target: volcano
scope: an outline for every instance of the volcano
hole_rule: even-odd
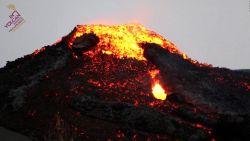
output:
[[[6,128],[23,134],[34,140],[43,141],[57,140],[62,141],[92,141],[96,140],[103,141],[172,141],[181,140],[196,141],[205,140],[209,141],[224,140],[250,140],[250,74],[247,70],[237,71],[224,68],[213,67],[212,65],[201,63],[190,58],[178,49],[175,45],[158,34],[137,24],[108,26],[104,25],[78,25],[68,34],[52,45],[43,47],[31,54],[8,63],[5,67],[0,69],[0,125]]]

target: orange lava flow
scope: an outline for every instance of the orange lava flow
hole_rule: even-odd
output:
[[[159,83],[155,83],[152,88],[152,92],[154,97],[157,99],[161,100],[165,100],[167,98],[167,94],[166,94],[164,89],[163,89]]]
[[[186,54],[181,53],[174,44],[165,39],[161,36],[152,31],[147,30],[144,26],[137,24],[128,24],[124,25],[111,25],[113,26],[105,25],[77,25],[76,30],[71,38],[69,42],[69,46],[71,47],[75,38],[80,36],[84,34],[85,33],[93,33],[97,35],[100,39],[100,41],[97,47],[97,50],[101,51],[102,53],[115,55],[116,56],[120,58],[124,58],[125,57],[130,58],[134,58],[138,60],[146,60],[143,56],[143,49],[139,47],[138,43],[145,43],[143,42],[154,43],[158,44],[161,46],[168,49],[170,52],[175,53],[181,54],[185,59],[187,58]]]
[[[166,100],[167,96],[167,95],[165,91],[160,84],[158,79],[157,78],[158,73],[159,75],[159,70],[154,70],[149,72],[151,76],[152,80],[153,78],[152,92],[153,96],[157,99],[162,100]]]

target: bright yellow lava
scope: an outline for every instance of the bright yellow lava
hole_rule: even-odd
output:
[[[152,93],[155,98],[161,100],[165,100],[167,98],[167,94],[160,84],[159,83],[159,79],[158,81],[157,75],[159,74],[159,70],[157,69],[155,70],[151,70],[149,73],[151,77],[153,82],[152,89]]]
[[[154,84],[154,86],[152,88],[152,92],[155,98],[161,100],[165,100],[167,98],[167,94],[166,94],[164,89],[163,89],[159,83],[158,83]]]
[[[111,54],[116,56],[120,58],[128,57],[129,58],[134,58],[138,60],[146,60],[143,56],[143,49],[139,47],[139,43],[147,42],[150,43],[156,43],[174,53],[177,53],[183,55],[181,56],[186,56],[186,55],[180,52],[175,45],[168,41],[158,34],[152,31],[147,30],[144,26],[137,24],[127,24],[123,25],[111,25],[113,26],[105,25],[77,25],[76,30],[71,38],[69,42],[69,46],[71,46],[76,37],[78,37],[84,34],[85,33],[93,33],[97,35],[100,39],[100,41],[96,50],[98,50],[106,54]]]

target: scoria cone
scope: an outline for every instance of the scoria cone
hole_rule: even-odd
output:
[[[0,69],[0,96],[0,125],[27,135],[36,140],[111,140],[193,140],[249,140],[250,118],[250,74],[246,72],[236,71],[204,65],[190,59],[172,44],[161,36],[141,26],[142,25],[130,25],[113,26],[91,25],[84,25],[78,26],[68,35],[64,37],[54,45],[44,47],[32,54],[8,63],[4,68]],[[158,100],[153,90],[156,82],[164,91],[166,100]]]

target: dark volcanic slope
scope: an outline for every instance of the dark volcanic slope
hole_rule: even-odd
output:
[[[45,47],[41,50],[12,62],[8,62],[6,66],[0,70],[0,76],[1,80],[0,85],[0,125],[32,137],[35,140],[68,140],[72,139],[77,140],[137,140],[212,140],[250,140],[250,74],[244,72],[232,71],[227,69],[204,67],[200,67],[188,61],[183,59],[180,55],[171,53],[167,50],[155,44],[146,43],[141,45],[144,50],[144,56],[149,61],[141,61],[129,58],[119,59],[112,55],[107,55],[97,51],[96,55],[91,57],[85,54],[80,55],[81,49],[69,49],[67,45],[67,39],[63,37],[62,41],[52,46]],[[151,85],[152,81],[149,70],[159,69],[160,73],[159,77],[164,88],[172,91],[165,101],[156,100],[152,95],[151,90]],[[93,50],[87,45],[91,44],[82,40],[83,46],[88,49],[83,51]]]

